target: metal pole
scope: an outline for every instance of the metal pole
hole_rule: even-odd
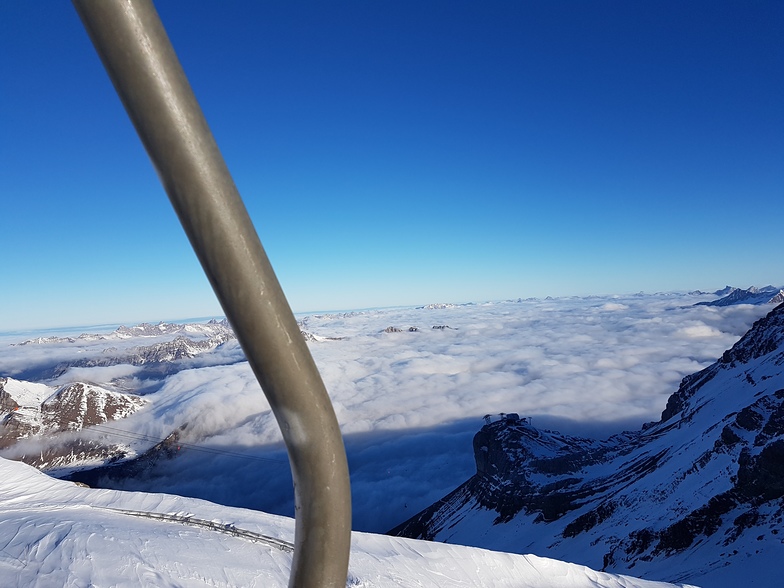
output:
[[[345,587],[350,545],[351,508],[348,469],[342,438],[330,399],[249,217],[151,0],[72,0],[75,7],[145,147],[208,278],[269,401],[287,445],[294,483],[296,511],[295,551],[289,587]]]

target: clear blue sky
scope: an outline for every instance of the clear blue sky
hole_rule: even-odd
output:
[[[782,284],[781,233],[784,178],[784,2],[464,1],[283,2],[166,0],[155,3],[295,311],[304,311],[542,296]],[[71,4],[40,1],[0,3],[0,196],[2,200],[0,329],[183,318],[221,313],[152,168]]]

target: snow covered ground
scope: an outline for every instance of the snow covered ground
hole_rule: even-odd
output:
[[[293,520],[252,511],[215,505],[204,501],[160,494],[134,493],[88,489],[47,477],[27,465],[0,459],[0,585],[35,588],[68,587],[261,587],[287,587],[292,555],[289,546],[293,540]],[[533,556],[505,554],[470,548],[359,533],[353,535],[348,587],[435,587],[446,588],[488,586],[531,588],[661,588],[674,585],[593,571],[586,567]]]

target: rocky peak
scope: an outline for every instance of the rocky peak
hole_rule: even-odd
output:
[[[142,398],[134,395],[110,391],[93,385],[78,382],[61,387],[41,404],[43,427],[50,431],[68,431],[80,430],[85,427],[123,418],[134,412],[143,406],[145,402]]]
[[[56,390],[43,384],[14,380],[10,378],[0,378],[0,409],[2,413],[0,429],[0,448],[10,447],[20,439],[46,436],[67,431],[77,431],[87,427],[126,417],[142,407],[147,402],[138,396],[108,390],[88,383],[78,382],[66,385]]]
[[[555,471],[566,473],[578,469],[576,456],[584,457],[592,450],[598,449],[600,445],[594,440],[570,436],[551,431],[534,428],[527,419],[511,414],[487,424],[474,436],[473,444],[477,475],[486,477],[505,478],[514,477],[522,483],[537,474],[546,474]]]

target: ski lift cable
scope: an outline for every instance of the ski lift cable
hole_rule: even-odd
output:
[[[347,460],[335,413],[315,364],[247,212],[151,0],[72,0],[74,5],[155,168],[195,252],[238,339],[279,423],[289,456],[295,492],[295,548],[289,587],[344,588],[347,579],[351,526],[351,503]]]
[[[285,460],[260,456],[250,455],[239,452],[222,449],[218,447],[212,447],[193,443],[177,441],[176,446],[195,451],[244,459],[248,460],[278,463],[285,463]],[[109,427],[102,424],[89,426],[88,431],[93,431],[115,437],[125,438],[130,440],[143,441],[154,443],[160,443],[166,440],[166,438]]]

